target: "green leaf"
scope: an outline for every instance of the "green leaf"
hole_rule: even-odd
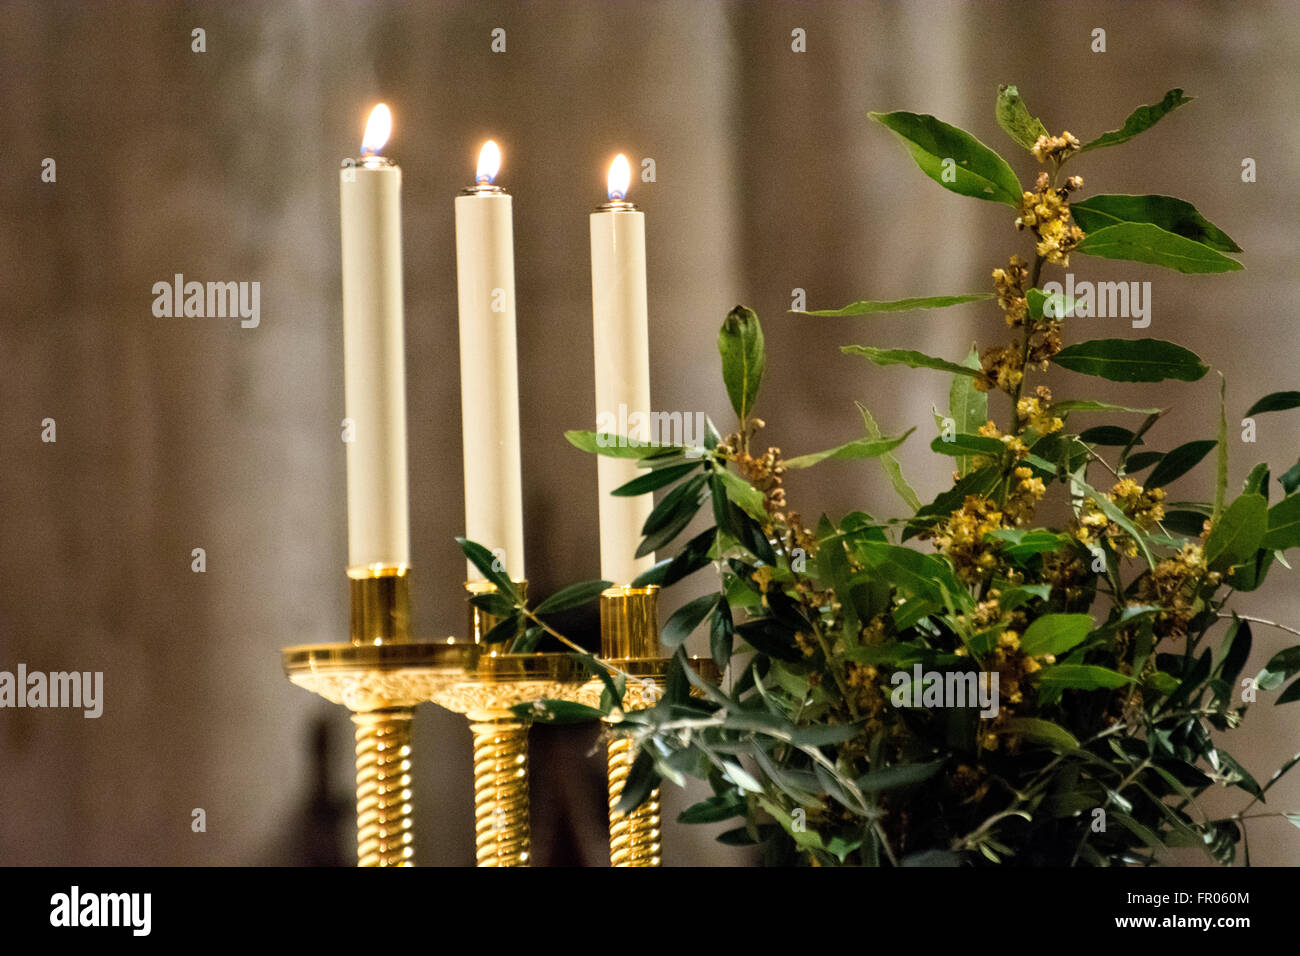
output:
[[[867,438],[855,440],[834,448],[801,456],[785,461],[784,465],[787,470],[806,468],[826,459],[858,459],[875,457],[888,452],[902,443],[915,430],[915,426],[900,436],[879,440]]]
[[[996,118],[999,125],[1012,139],[1027,150],[1032,149],[1039,137],[1049,135],[1041,121],[1031,115],[1019,94],[1016,86],[1003,84],[999,86],[996,108]]]
[[[699,460],[656,469],[633,479],[609,493],[614,496],[627,497],[636,496],[653,491],[670,484],[701,468]]]
[[[665,647],[671,650],[682,644],[710,612],[719,601],[720,594],[708,594],[691,601],[681,607],[669,617],[662,630],[661,639]]]
[[[516,654],[530,654],[535,652],[539,643],[546,632],[541,626],[530,626],[516,639],[509,649],[509,653]]]
[[[1278,652],[1270,658],[1261,672],[1257,675],[1256,684],[1260,690],[1273,690],[1300,671],[1300,645],[1294,645]]]
[[[620,435],[579,430],[570,430],[565,432],[566,439],[580,450],[609,457],[635,459],[641,459],[662,453],[671,446],[663,446],[643,442]]]
[[[1134,408],[1097,401],[1087,400],[1065,400],[1058,402],[1053,402],[1052,407],[1055,411],[1067,413],[1077,411],[1113,411],[1134,413],[1148,415],[1161,414],[1163,410],[1155,408]]]
[[[1246,413],[1247,418],[1263,412],[1267,412],[1292,409],[1300,406],[1300,391],[1283,391],[1269,394],[1255,402]]]
[[[1132,682],[1133,678],[1104,667],[1092,665],[1068,664],[1060,664],[1046,667],[1040,672],[1040,685],[1065,689],[1081,689],[1090,690],[1104,688],[1116,688]]]
[[[1243,270],[1241,263],[1207,246],[1163,229],[1150,223],[1128,222],[1108,226],[1087,234],[1075,248],[1078,253],[1109,259],[1139,262],[1161,266],[1192,275]]]
[[[915,491],[902,474],[901,465],[896,457],[887,451],[878,456],[881,465],[896,492],[914,512],[921,507],[921,502]],[[874,441],[884,440],[878,425],[865,405],[859,402],[857,406],[863,418],[868,438]]]
[[[1287,495],[1293,494],[1300,486],[1300,461],[1299,461],[1277,479]]]
[[[1173,379],[1195,382],[1205,375],[1209,368],[1192,352],[1170,342],[1153,339],[1102,339],[1082,342],[1065,348],[1055,355],[1052,361],[1064,368],[1118,382],[1151,382]]]
[[[943,308],[978,301],[983,301],[995,298],[995,293],[980,292],[959,295],[912,298],[888,301],[878,300],[862,300],[838,309],[802,311],[792,310],[798,314],[822,317],[848,317],[886,313]]]
[[[998,603],[1004,612],[1012,611],[1034,599],[1048,600],[1052,589],[1050,584],[1034,584],[1012,588],[1001,593]]]
[[[1045,315],[1049,318],[1058,319],[1068,318],[1073,315],[1076,305],[1076,300],[1061,293],[1054,293],[1049,295],[1037,288],[1032,288],[1026,293],[1027,311],[1029,316],[1037,320],[1043,319]]]
[[[1251,559],[1263,540],[1268,529],[1269,515],[1267,503],[1262,495],[1249,493],[1240,496],[1215,520],[1204,546],[1204,554],[1207,565],[1211,570],[1222,570]]]
[[[940,454],[955,456],[981,456],[1001,461],[1007,447],[998,439],[972,434],[956,434],[950,439],[946,439],[941,435],[933,439],[930,446],[933,451]]]
[[[946,763],[945,758],[923,763],[899,764],[868,772],[856,781],[857,788],[864,793],[873,793],[921,783],[934,777]]]
[[[1022,562],[1038,554],[1056,551],[1071,544],[1074,540],[1069,535],[1051,532],[1043,529],[1016,529],[998,528],[987,533],[985,537],[1006,542],[1002,550],[1003,554],[1015,561]]]
[[[904,349],[882,349],[868,346],[851,345],[840,347],[844,354],[859,355],[880,366],[903,365],[913,368],[926,368],[949,372],[978,379],[984,377],[983,369],[970,367],[927,355],[917,351]]]
[[[654,759],[648,751],[642,750],[637,755],[625,781],[619,802],[614,809],[617,813],[627,814],[639,807],[658,785],[660,781],[660,777],[655,767]]]
[[[1215,494],[1213,515],[1217,517],[1223,510],[1228,480],[1228,455],[1226,401],[1226,377],[1219,371],[1220,384],[1219,395],[1220,412],[1217,439],[1217,452]]]
[[[1131,444],[1144,444],[1140,438],[1135,438],[1135,433],[1131,430],[1116,426],[1104,425],[1087,429],[1079,434],[1079,438],[1084,441],[1096,445],[1120,447],[1126,447]]]
[[[723,380],[733,408],[741,422],[745,422],[752,413],[765,368],[764,338],[757,315],[752,310],[738,305],[728,314],[719,332],[718,347],[721,356]]]
[[[1075,223],[1086,232],[1090,233],[1123,222],[1148,223],[1217,251],[1239,253],[1243,251],[1227,234],[1203,217],[1192,204],[1176,198],[1160,195],[1101,194],[1071,202],[1070,210]]]
[[[716,473],[724,486],[727,498],[756,520],[766,522],[768,518],[764,502],[764,495],[738,474],[725,469],[719,469]]]
[[[496,644],[521,636],[523,619],[521,614],[514,613],[503,618],[484,635],[483,640],[485,644]]]
[[[677,822],[687,824],[702,824],[719,822],[745,814],[747,804],[743,796],[733,788],[721,794],[710,797],[689,807],[679,815]]]
[[[1022,717],[1008,718],[995,732],[1001,734],[1021,736],[1033,741],[1044,744],[1061,751],[1070,751],[1079,749],[1079,742],[1068,730],[1050,721],[1038,718]]]
[[[499,594],[508,597],[516,603],[520,603],[520,596],[513,582],[503,568],[497,568],[497,557],[483,545],[462,537],[454,538],[467,558],[489,582],[495,585]]]
[[[967,589],[957,581],[954,571],[946,561],[936,555],[926,554],[907,547],[874,541],[859,541],[854,544],[855,555],[871,569],[884,576],[904,593],[926,598],[942,606],[947,598],[968,594]]]
[[[1082,146],[1078,152],[1082,153],[1092,149],[1117,145],[1126,141],[1155,125],[1158,121],[1178,107],[1191,101],[1192,97],[1184,97],[1182,89],[1174,89],[1167,92],[1160,103],[1141,106],[1132,112],[1120,129],[1107,132]]]
[[[1300,699],[1300,679],[1290,685],[1278,698],[1274,703],[1278,705],[1294,702]]]
[[[988,420],[988,395],[976,388],[972,377],[966,374],[954,374],[949,391],[949,417],[953,419],[957,433],[976,433]],[[982,371],[977,348],[973,347],[960,364],[969,368]],[[974,468],[973,459],[968,456],[960,456],[956,464],[959,478],[967,474]],[[918,503],[913,510],[920,508]]]
[[[732,655],[735,629],[730,606],[725,596],[721,596],[713,610],[710,625],[710,649],[712,658],[720,671],[725,671]]]
[[[579,703],[562,700],[540,700],[515,705],[510,708],[517,716],[539,723],[562,724],[599,720],[605,716],[601,710]]]
[[[1295,547],[1300,547],[1300,495],[1290,495],[1268,510],[1266,532],[1261,543],[1262,547],[1275,550],[1284,550]]]
[[[1129,455],[1124,461],[1124,472],[1127,476],[1144,470],[1164,458],[1165,452],[1149,451]]]
[[[1046,614],[1034,620],[1026,629],[1020,640],[1020,651],[1031,658],[1049,654],[1061,655],[1084,641],[1092,631],[1094,623],[1090,614]]]
[[[1022,195],[1021,185],[1011,167],[996,153],[967,132],[942,122],[931,115],[900,111],[889,113],[869,113],[870,118],[884,125],[897,135],[923,172],[946,189],[970,197],[1002,202],[1015,207],[1019,206]]]
[[[583,605],[595,600],[605,590],[613,586],[611,582],[602,580],[593,580],[578,583],[568,586],[553,594],[536,606],[533,613],[538,614],[554,613]]]
[[[795,644],[793,631],[771,618],[764,617],[748,620],[736,628],[736,633],[746,642],[757,651],[779,660],[794,662],[804,659],[802,652]]]
[[[1152,849],[1163,850],[1166,846],[1150,829],[1123,812],[1116,810],[1111,810],[1109,816],[1136,836],[1142,843]]]
[[[1148,475],[1143,484],[1145,488],[1164,487],[1191,470],[1217,446],[1218,441],[1206,439],[1188,442],[1175,448],[1163,456],[1156,468]]]
[[[642,532],[647,542],[654,541],[648,547],[645,541],[637,553],[638,557],[651,552],[669,541],[687,525],[702,505],[707,477],[701,473],[683,483],[668,493],[650,513],[643,525]]]
[[[1252,646],[1252,633],[1248,622],[1240,620],[1234,613],[1234,620],[1225,637],[1221,647],[1221,659],[1215,670],[1218,678],[1235,688],[1236,682],[1249,656]]]

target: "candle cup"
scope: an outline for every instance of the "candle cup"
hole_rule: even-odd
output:
[[[352,643],[358,645],[378,645],[409,642],[410,638],[410,586],[409,569],[403,567],[373,568],[349,568],[350,608],[350,630]]]

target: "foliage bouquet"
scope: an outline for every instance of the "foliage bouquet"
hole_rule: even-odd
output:
[[[823,315],[860,315],[988,302],[1001,310],[1010,338],[953,362],[907,349],[848,344],[841,350],[875,364],[935,370],[952,376],[948,410],[935,412],[934,452],[952,460],[954,484],[927,503],[910,487],[892,450],[908,436],[886,437],[863,405],[864,436],[836,448],[791,458],[755,443],[763,423],[753,415],[766,361],[759,318],[745,307],[728,314],[718,338],[723,376],[738,422],[726,437],[711,426],[701,448],[628,443],[589,432],[569,432],[571,442],[591,452],[635,457],[646,471],[615,494],[665,493],[645,524],[642,553],[668,549],[705,508],[714,521],[635,583],[667,586],[702,571],[717,585],[670,616],[661,637],[676,659],[662,700],[646,711],[622,711],[625,677],[589,660],[607,683],[601,709],[539,704],[528,711],[539,719],[604,718],[614,734],[631,736],[640,752],[624,790],[622,809],[635,807],[662,780],[707,779],[714,795],[684,812],[682,823],[736,821],[722,842],[763,845],[769,862],[826,865],[1152,864],[1165,847],[1199,846],[1220,864],[1249,858],[1246,819],[1300,815],[1263,812],[1267,792],[1300,754],[1261,785],[1222,745],[1258,694],[1277,690],[1300,670],[1300,645],[1282,647],[1256,676],[1242,676],[1256,623],[1285,636],[1300,633],[1228,607],[1234,592],[1252,592],[1300,541],[1300,462],[1274,480],[1267,462],[1255,466],[1239,493],[1229,495],[1222,387],[1217,436],[1156,452],[1162,410],[1056,395],[1034,380],[1050,365],[1115,382],[1196,382],[1210,371],[1198,356],[1177,344],[1152,338],[1068,341],[1071,322],[1115,289],[1074,294],[1049,277],[1075,254],[1142,262],[1194,274],[1238,270],[1237,245],[1184,200],[1158,195],[1084,195],[1075,157],[1124,143],[1188,101],[1178,89],[1133,112],[1121,128],[1084,143],[1068,132],[1052,136],[1012,88],[1004,87],[996,100],[997,122],[1040,166],[1028,191],[1004,159],[972,136],[931,116],[898,111],[871,117],[895,134],[924,173],[949,191],[1009,206],[1027,249],[992,268],[992,290],[956,296],[859,302]],[[877,459],[907,510],[901,518],[860,511],[806,522],[787,502],[783,476],[829,459]],[[526,650],[548,630],[546,613],[593,597],[605,583],[589,581],[532,608],[509,590],[492,605],[505,619],[498,636]],[[728,681],[716,688],[688,667],[682,643],[701,626]],[[1178,501],[1166,489],[1203,462],[1218,470],[1214,501]],[[1243,790],[1243,809],[1227,817],[1211,817],[1200,797],[1216,784]],[[1300,407],[1300,392],[1277,392],[1256,401],[1248,415]],[[1277,705],[1300,699],[1300,679],[1281,690]]]

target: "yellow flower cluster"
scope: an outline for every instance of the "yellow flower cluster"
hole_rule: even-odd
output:
[[[1040,135],[1031,149],[1032,154],[1041,162],[1051,160],[1057,164],[1067,156],[1080,148],[1080,141],[1067,130],[1059,136]]]
[[[992,271],[999,307],[1003,309],[1007,325],[1012,328],[1021,327],[1027,311],[1026,292],[1029,286],[1030,272],[1028,265],[1016,255],[1010,257],[1008,269],[996,268]]]
[[[1017,229],[1030,228],[1037,238],[1036,253],[1051,263],[1069,266],[1069,252],[1085,237],[1083,231],[1071,221],[1068,198],[1071,191],[1082,186],[1081,177],[1070,177],[1064,187],[1052,187],[1046,173],[1041,173],[1038,179],[1035,190],[1023,192],[1019,217],[1016,221]]]
[[[1038,502],[1047,492],[1042,478],[1033,475],[1032,469],[1021,465],[1013,470],[1009,486],[1005,512],[1006,517],[1013,526],[1022,527],[1031,522]]]
[[[1023,357],[1020,347],[1012,345],[990,347],[982,353],[980,358],[985,377],[974,380],[975,388],[986,393],[993,387],[1012,394],[1023,378]]]
[[[1036,432],[1039,436],[1045,436],[1060,430],[1065,426],[1063,420],[1052,413],[1050,390],[1045,386],[1039,386],[1034,397],[1021,398],[1017,405],[1017,412],[1022,423]]]
[[[1082,503],[1076,522],[1074,536],[1085,545],[1092,545],[1105,539],[1116,552],[1131,558],[1138,554],[1138,543],[1107,516],[1093,497],[1086,497]],[[1145,530],[1159,522],[1164,516],[1163,501],[1165,494],[1162,488],[1145,489],[1128,477],[1113,486],[1106,497],[1139,527]]]
[[[1004,515],[995,503],[982,496],[968,495],[961,508],[954,510],[949,518],[937,525],[930,534],[938,550],[950,558],[959,576],[968,583],[977,583],[988,578],[997,567],[996,544],[984,541],[986,533],[1003,527]]]
[[[1189,623],[1196,614],[1197,592],[1201,584],[1218,585],[1221,579],[1220,572],[1208,571],[1201,546],[1188,541],[1175,555],[1158,562],[1154,568],[1144,573],[1135,584],[1134,598],[1138,603],[1159,605],[1164,609],[1155,616],[1154,631],[1157,638],[1181,639],[1186,636]]]

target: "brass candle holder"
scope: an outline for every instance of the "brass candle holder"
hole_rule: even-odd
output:
[[[414,642],[410,637],[409,571],[405,568],[350,568],[351,634],[350,642],[293,646],[282,650],[282,664],[288,677],[295,684],[349,708],[355,725],[358,850],[358,866],[413,866],[411,726],[415,706],[431,699],[435,690],[463,676],[480,652],[479,647],[450,639],[443,643]]]
[[[603,592],[600,600],[602,657],[605,663],[628,676],[623,708],[628,710],[651,706],[661,694],[672,658],[664,655],[660,642],[657,616],[658,586],[614,587]],[[608,788],[611,867],[655,867],[661,865],[661,825],[659,791],[657,787],[638,808],[627,815],[616,810],[635,756],[631,740],[617,737],[608,744]],[[717,682],[721,677],[714,662],[707,658],[689,658],[688,665],[707,680]]]

